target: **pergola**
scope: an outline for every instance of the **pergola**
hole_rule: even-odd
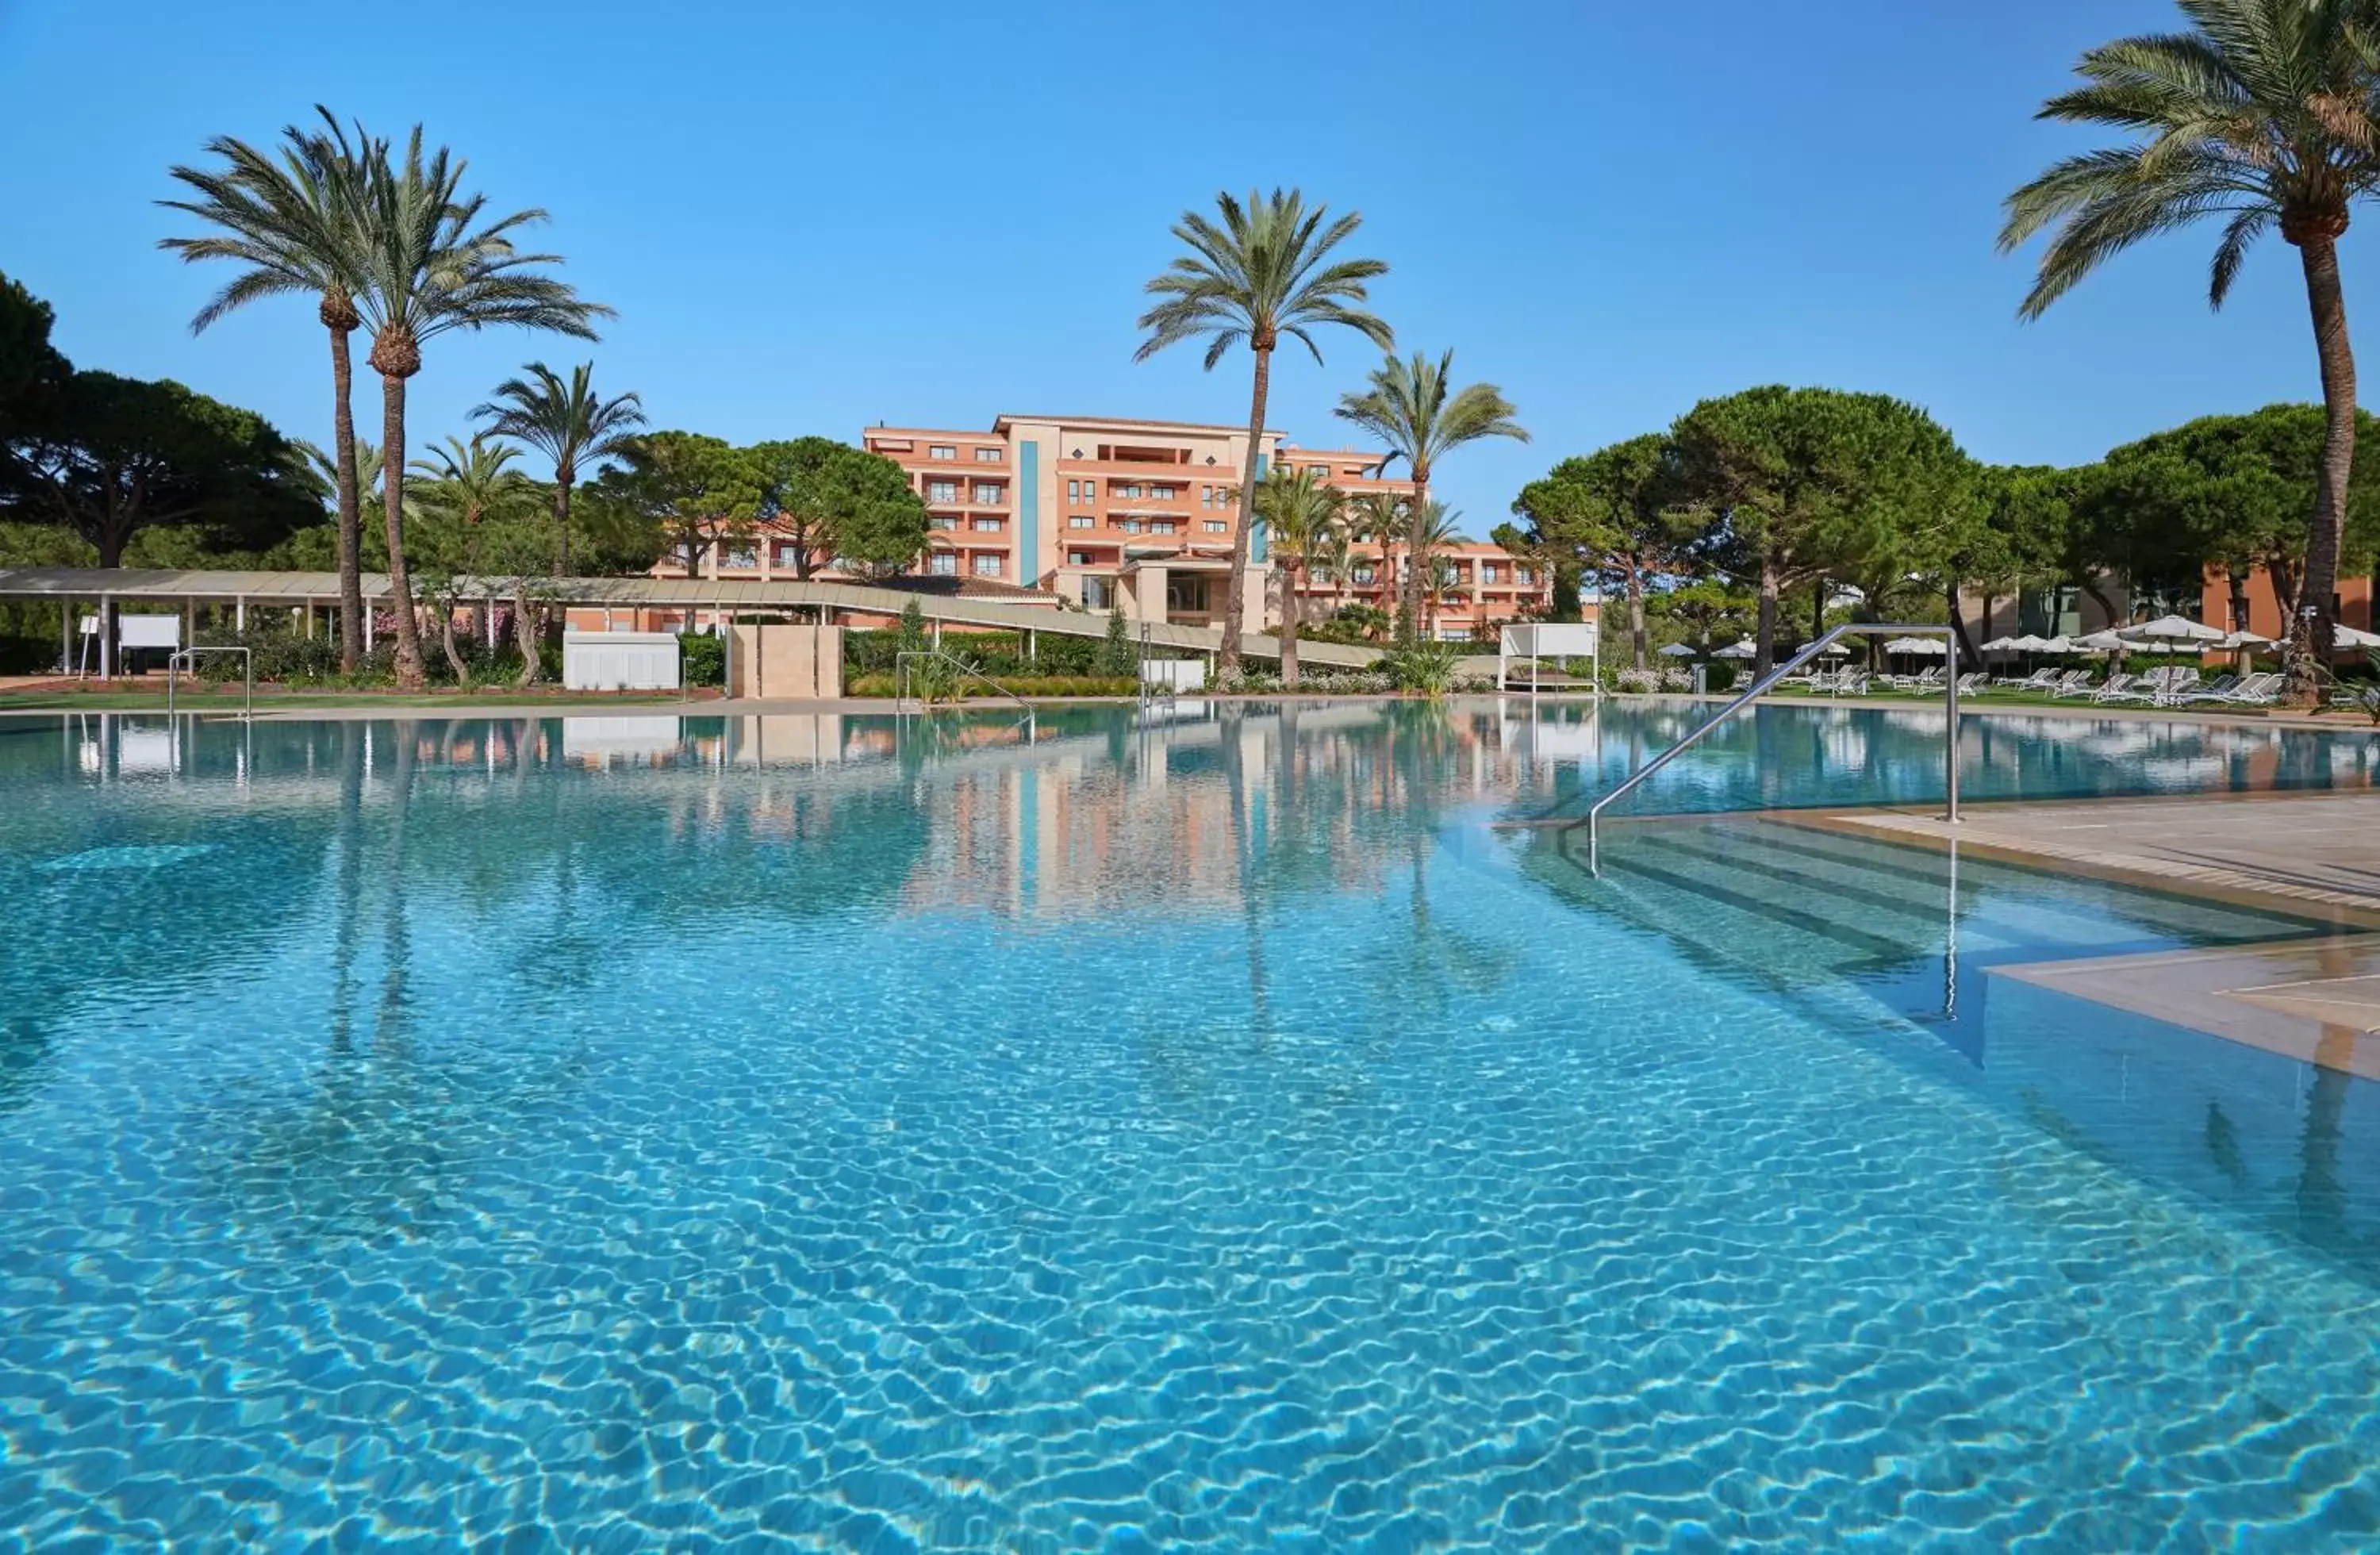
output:
[[[929,622],[999,630],[1102,638],[1108,622],[1104,613],[1063,609],[1054,595],[1041,600],[995,599],[827,580],[628,577],[456,577],[450,597],[460,602],[494,602],[528,593],[539,601],[611,609],[662,608],[726,615],[738,611],[816,610],[823,618],[840,613],[895,618],[913,601]],[[185,613],[187,643],[198,605],[230,606],[243,630],[249,607],[304,611],[306,636],[313,635],[316,610],[335,608],[340,588],[335,573],[115,568],[30,567],[0,569],[0,599],[62,602],[64,657],[71,662],[75,605],[171,604]],[[1215,627],[1148,619],[1135,624],[1135,636],[1150,647],[1202,654],[1218,650],[1221,633]],[[1375,652],[1335,644],[1301,644],[1308,662],[1353,667],[1369,663]],[[369,607],[395,599],[385,576],[369,572],[362,577],[361,595]],[[1244,633],[1243,653],[1274,659],[1281,651],[1277,638]],[[114,644],[102,633],[102,675],[114,674]]]

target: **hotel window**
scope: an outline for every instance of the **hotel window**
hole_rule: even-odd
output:
[[[1079,502],[1080,491],[1080,482],[1070,480],[1067,483],[1067,501],[1070,505],[1075,504]]]
[[[957,572],[957,557],[953,552],[936,552],[929,556],[928,562],[928,573],[933,576],[955,576]]]
[[[954,503],[959,500],[959,483],[954,480],[931,480],[927,483],[927,498],[929,502]]]
[[[1224,534],[1230,531],[1229,521],[1219,519],[1203,520],[1203,528],[1207,533]]]
[[[1357,565],[1351,569],[1351,577],[1354,583],[1367,585],[1376,581],[1376,570],[1371,565]]]
[[[1115,494],[1121,497],[1131,499],[1140,499],[1144,494],[1142,487],[1136,483],[1122,485],[1116,489]]]
[[[1480,568],[1482,584],[1494,585],[1501,582],[1500,570],[1495,563],[1482,563]]]
[[[978,576],[999,577],[1003,569],[1003,558],[997,554],[990,553],[978,553],[974,557],[973,571]]]
[[[974,456],[977,462],[996,464],[1002,462],[1002,451],[996,447],[978,447],[974,450]]]
[[[722,564],[729,568],[748,569],[755,568],[759,565],[757,550],[750,546],[725,549]]]
[[[1073,515],[1068,517],[1067,523],[1070,529],[1089,529],[1096,527],[1096,518],[1089,515]]]
[[[929,515],[929,528],[936,529],[953,529],[957,528],[958,521],[955,516],[940,514]]]
[[[1003,528],[1003,522],[1000,518],[977,516],[973,519],[971,527],[976,532],[1000,532]]]
[[[984,505],[996,505],[1003,501],[1004,488],[1001,483],[977,482],[974,488],[974,503]]]
[[[775,567],[783,569],[798,569],[800,557],[797,546],[791,543],[780,543],[775,550]]]
[[[1149,495],[1152,499],[1169,501],[1174,500],[1178,494],[1177,489],[1170,485],[1154,485],[1149,488]]]
[[[1515,565],[1513,569],[1513,581],[1516,585],[1528,586],[1532,581],[1530,571],[1526,566]]]
[[[956,458],[956,450],[954,446],[947,445],[930,445],[929,450],[929,458],[936,461],[948,462],[954,462]]]
[[[1200,506],[1211,509],[1214,504],[1214,489],[1210,486],[1201,486],[1200,491]]]
[[[1138,519],[1123,518],[1115,521],[1115,527],[1123,532],[1135,534],[1142,532],[1142,525]]]
[[[1169,519],[1154,519],[1148,523],[1148,533],[1172,535],[1177,530],[1174,522]]]

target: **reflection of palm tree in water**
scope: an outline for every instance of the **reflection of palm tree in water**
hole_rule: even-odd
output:
[[[1220,732],[1221,762],[1227,788],[1237,889],[1243,914],[1251,994],[1253,1029],[1259,1038],[1269,1038],[1271,1031],[1268,979],[1264,959],[1262,907],[1254,860],[1242,747],[1245,726],[1245,704],[1232,703],[1222,714]]]
[[[331,1048],[335,1056],[352,1051],[352,1027],[356,988],[354,966],[359,929],[361,881],[361,806],[366,744],[370,733],[369,724],[350,720],[340,724],[340,801],[337,824],[338,861],[334,889],[336,918],[332,953]]]
[[[374,1030],[374,1050],[384,1056],[407,1056],[410,1052],[407,980],[409,970],[409,935],[406,914],[406,826],[415,767],[415,749],[419,729],[410,720],[395,724],[392,780],[392,801],[384,871],[382,990]]]

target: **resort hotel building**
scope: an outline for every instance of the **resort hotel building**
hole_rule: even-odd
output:
[[[983,431],[874,425],[859,443],[902,467],[929,509],[929,545],[915,570],[961,589],[1101,611],[1119,606],[1129,619],[1217,626],[1224,613],[1237,492],[1248,468],[1245,430],[1197,423],[1002,414]],[[1492,637],[1496,625],[1550,607],[1550,582],[1542,569],[1491,544],[1470,539],[1439,549],[1423,609],[1428,627],[1448,641]],[[1355,544],[1342,570],[1299,575],[1300,621],[1318,621],[1347,603],[1393,610],[1398,585],[1412,561],[1399,545],[1386,560],[1378,543]],[[1304,449],[1268,431],[1255,460],[1257,480],[1274,463],[1310,469],[1351,497],[1379,492],[1411,497],[1412,483],[1385,474],[1386,455],[1358,449]],[[766,579],[797,577],[796,542],[763,524],[747,540],[714,548],[702,559],[702,577]],[[1249,629],[1279,625],[1281,586],[1260,524],[1250,537]],[[814,557],[813,577],[840,577],[830,557]],[[682,560],[657,565],[656,576],[686,577]]]

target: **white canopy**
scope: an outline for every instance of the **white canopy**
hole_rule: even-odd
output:
[[[2145,623],[2119,629],[2117,635],[2129,639],[2144,639],[2182,642],[2220,642],[2227,635],[2223,630],[2175,614],[2168,614]]]

